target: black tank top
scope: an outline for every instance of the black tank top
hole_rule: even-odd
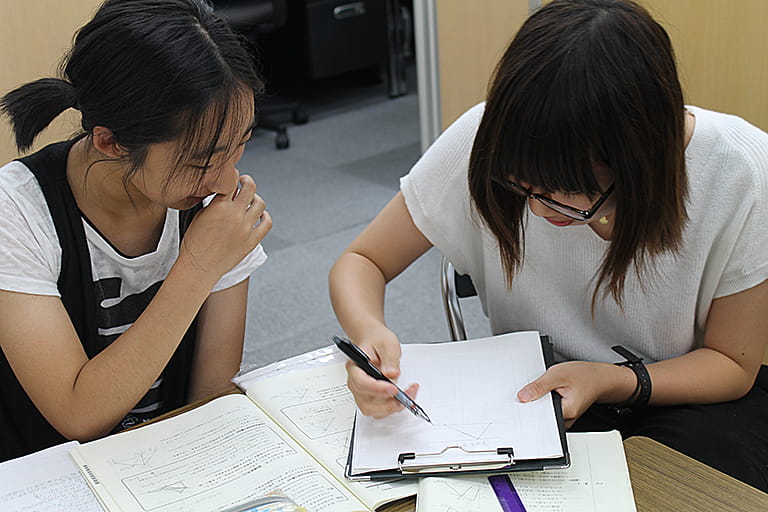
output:
[[[61,271],[57,284],[61,299],[88,357],[93,358],[104,346],[98,341],[96,317],[96,299],[94,291],[90,257],[80,212],[66,178],[66,164],[69,151],[77,139],[50,145],[31,155],[20,159],[31,171],[39,183],[51,214],[62,251]],[[67,441],[45,419],[29,398],[14,375],[4,354],[0,350],[0,462],[28,454]],[[196,322],[193,322],[163,372],[163,409],[156,411],[158,415],[186,404],[196,333]],[[179,225],[182,236],[200,206],[179,213]]]

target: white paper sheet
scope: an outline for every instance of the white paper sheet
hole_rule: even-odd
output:
[[[78,445],[78,441],[71,441],[16,459],[0,463],[0,508],[5,512],[103,512],[102,508],[78,470],[68,453],[70,449]]]
[[[554,458],[563,456],[551,394],[531,403],[520,403],[516,396],[521,388],[545,372],[539,332],[527,331],[457,343],[403,345],[399,386],[404,389],[413,382],[419,382],[420,388],[416,401],[432,419],[432,425],[404,410],[383,419],[375,419],[358,414],[353,451],[353,474],[397,467],[397,454],[411,452],[419,454],[436,453],[449,446],[458,446],[465,450],[487,450],[494,454],[498,447],[513,447],[515,460]],[[444,455],[443,462],[455,460],[456,454],[455,449]],[[430,462],[439,462],[440,458],[430,458]]]

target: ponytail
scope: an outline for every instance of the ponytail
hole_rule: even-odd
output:
[[[0,99],[0,112],[8,116],[12,124],[17,148],[20,152],[24,152],[31,147],[35,137],[66,109],[77,106],[77,95],[74,87],[69,81],[53,78],[44,78],[23,85],[8,93]]]
[[[144,164],[149,145],[174,140],[180,141],[175,164],[168,175],[168,180],[183,172],[201,179],[204,169],[192,170],[185,163],[203,154],[208,161],[217,145],[225,117],[250,121],[254,115],[253,102],[242,100],[261,93],[264,84],[254,68],[254,59],[241,39],[212,9],[209,0],[104,0],[90,21],[77,31],[73,45],[59,64],[57,78],[41,79],[24,85],[0,97],[0,114],[5,114],[11,122],[19,151],[28,150],[39,133],[67,108],[73,107],[80,111],[82,132],[89,136],[96,126],[108,128],[121,148],[125,151],[124,161],[130,164],[124,174],[125,180]]]

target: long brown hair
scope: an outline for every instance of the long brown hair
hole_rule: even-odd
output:
[[[621,305],[626,272],[633,263],[639,276],[651,257],[679,248],[686,217],[687,179],[684,152],[684,104],[669,36],[644,9],[632,2],[613,0],[556,0],[534,13],[523,25],[498,63],[471,154],[469,166],[469,186],[473,204],[499,243],[501,259],[508,287],[523,261],[525,200],[493,182],[511,177],[546,191],[594,195],[600,192],[593,170],[593,162],[603,163],[612,171],[617,205],[612,240],[598,272],[592,305],[601,286]]]

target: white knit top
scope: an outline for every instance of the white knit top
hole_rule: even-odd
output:
[[[485,104],[474,106],[444,132],[400,182],[408,209],[417,227],[454,265],[459,272],[471,275],[494,333],[533,329],[550,335],[559,358],[611,362],[619,358],[609,347],[619,343],[651,361],[677,357],[699,346],[712,299],[749,289],[768,278],[768,135],[740,118],[689,106],[696,119],[694,134],[685,152],[689,178],[688,221],[681,251],[662,255],[651,261],[652,272],[643,273],[643,286],[631,266],[626,278],[622,311],[610,296],[599,294],[593,316],[591,306],[595,277],[608,243],[587,226],[556,227],[527,211],[525,218],[525,252],[522,267],[514,278],[511,290],[506,287],[496,241],[470,206],[467,178],[469,154]]]

